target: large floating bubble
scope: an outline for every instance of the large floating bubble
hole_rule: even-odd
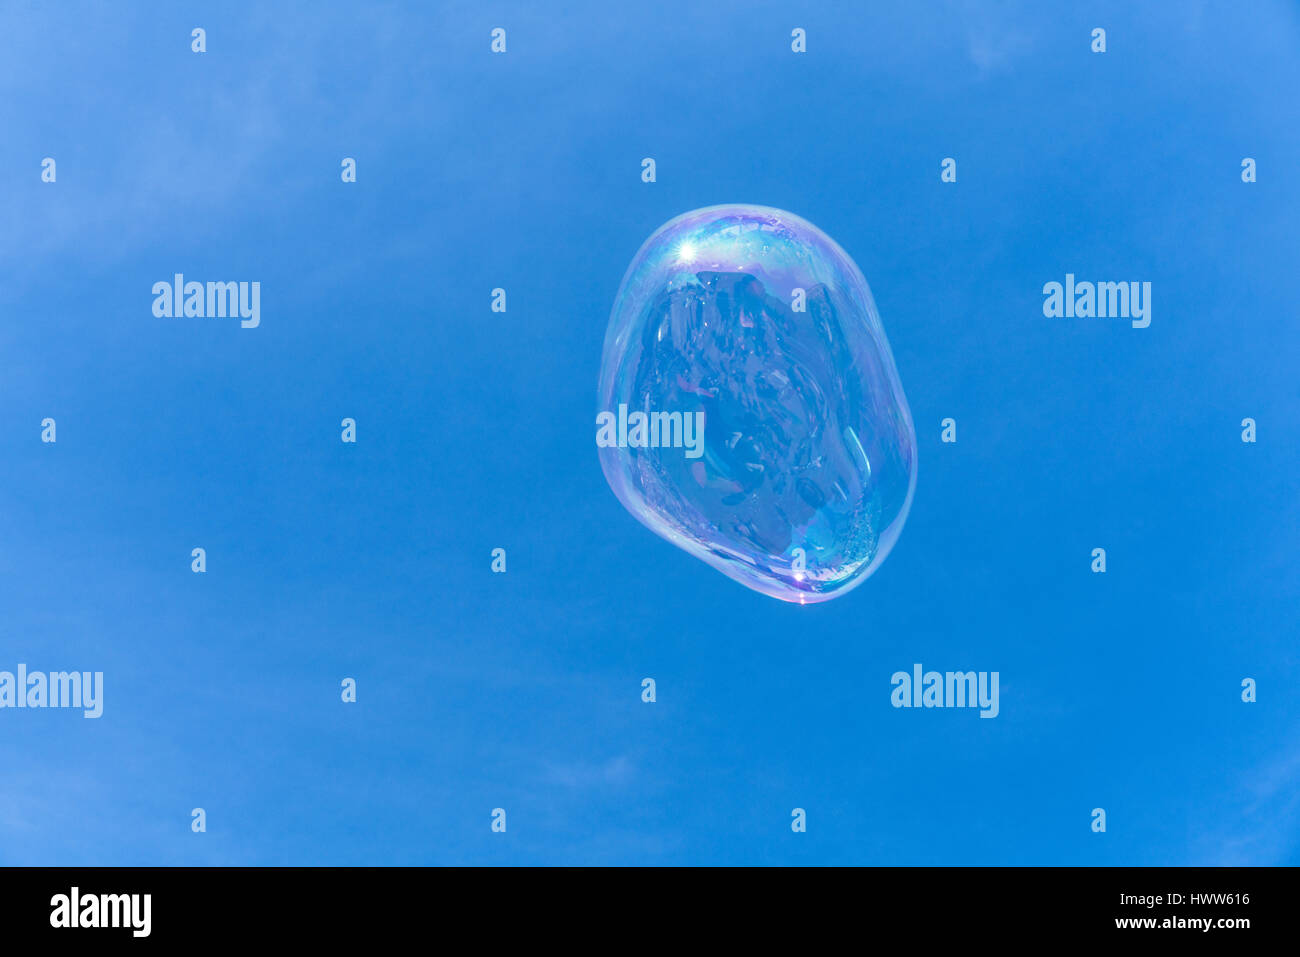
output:
[[[605,478],[629,512],[656,533],[750,588],[790,602],[816,602],[842,595],[870,575],[889,553],[905,522],[915,485],[916,447],[911,416],[870,290],[856,265],[836,243],[809,222],[779,209],[728,204],[689,212],[666,223],[646,241],[627,270],[613,307],[600,370],[597,442]]]

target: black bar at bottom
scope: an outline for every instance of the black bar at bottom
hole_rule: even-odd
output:
[[[1284,868],[1044,868],[580,869],[378,868],[0,868],[0,922],[6,939],[95,946],[111,942],[293,942],[335,947],[348,943],[399,943],[415,932],[431,942],[466,931],[483,943],[522,933],[528,942],[619,944],[641,940],[652,947],[716,937],[734,943],[793,935],[809,942],[848,935],[864,942],[891,931],[931,943],[948,939],[973,942],[1106,939],[1181,944],[1197,938],[1228,946],[1285,934],[1293,925],[1296,871]]]

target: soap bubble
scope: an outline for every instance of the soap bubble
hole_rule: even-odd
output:
[[[847,254],[815,225],[785,211],[753,205],[724,205],[695,210],[667,222],[646,241],[623,276],[606,335],[600,372],[597,441],[603,473],[624,507],[651,530],[753,590],[787,601],[803,603],[829,600],[862,583],[886,557],[904,525],[915,485],[916,441],[908,406],[868,284]]]

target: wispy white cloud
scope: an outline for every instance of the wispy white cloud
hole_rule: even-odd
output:
[[[563,764],[549,763],[546,767],[546,777],[549,783],[577,789],[587,789],[599,787],[617,787],[629,784],[635,773],[635,767],[627,756],[621,755],[602,762],[574,762]]]
[[[1224,811],[1208,808],[1195,814],[1198,825],[1206,828],[1202,846],[1211,863],[1221,866],[1272,866],[1295,863],[1300,846],[1300,745],[1274,756],[1242,779],[1235,802]],[[1290,735],[1292,741],[1300,736]]]
[[[996,73],[1010,68],[1014,62],[1032,53],[1035,45],[1032,38],[1020,29],[988,24],[979,24],[969,27],[967,38],[967,51],[970,59],[982,74]]]

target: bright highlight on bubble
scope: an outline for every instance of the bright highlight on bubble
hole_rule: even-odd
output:
[[[618,292],[606,336],[600,374],[597,444],[605,478],[626,509],[651,530],[753,590],[787,601],[803,603],[829,600],[860,584],[881,564],[901,532],[915,487],[916,443],[910,412],[870,290],[856,265],[836,243],[807,221],[779,209],[729,204],[697,210],[675,218],[651,235],[634,258]]]

